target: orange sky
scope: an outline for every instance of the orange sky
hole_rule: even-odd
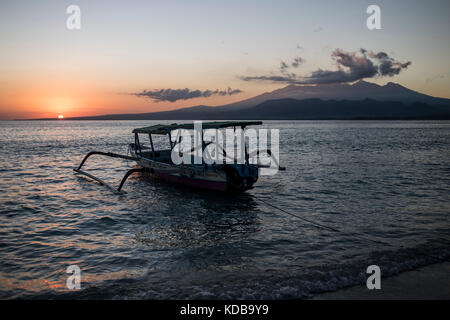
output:
[[[290,61],[300,55],[305,62],[297,71],[302,75],[307,75],[316,70],[337,70],[330,56],[337,47],[352,53],[363,47],[376,52],[384,51],[400,62],[412,61],[411,66],[394,77],[365,79],[382,85],[391,80],[418,92],[450,99],[450,43],[448,39],[450,1],[435,0],[433,6],[421,1],[379,1],[382,8],[382,30],[369,31],[365,24],[367,4],[363,1],[351,0],[342,3],[334,0],[310,1],[260,1],[189,1],[113,1],[109,2],[78,0],[82,15],[81,30],[67,30],[67,2],[45,0],[24,2],[11,0],[0,2],[0,119],[55,118],[60,114],[70,117],[120,113],[135,113],[161,111],[202,104],[211,106],[228,104],[285,86],[281,83],[251,82],[242,81],[241,77],[248,75],[275,74],[279,71],[280,61]],[[214,95],[208,98],[198,98],[173,102],[159,102],[129,94],[158,89],[223,90],[228,88],[239,89],[244,93],[228,96]]]
[[[249,93],[243,93],[238,95],[223,97],[197,98],[184,101],[180,100],[172,103],[168,102],[157,102],[145,97],[137,97],[133,95],[125,93],[119,93],[112,91],[92,89],[88,87],[79,87],[73,86],[61,88],[58,83],[52,84],[51,83],[41,87],[37,86],[25,92],[20,90],[11,90],[7,92],[3,89],[0,90],[0,94],[2,105],[0,108],[0,119],[56,118],[60,114],[66,118],[71,117],[96,115],[122,113],[140,113],[171,110],[183,107],[202,104],[211,106],[232,103],[251,96]]]

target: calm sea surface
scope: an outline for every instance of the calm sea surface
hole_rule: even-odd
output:
[[[150,121],[9,121],[0,124],[0,298],[143,298],[150,299],[221,298],[267,299],[308,297],[317,293],[365,282],[367,265],[380,265],[383,276],[450,258],[450,122],[374,121],[266,121],[263,127],[280,129],[280,159],[287,170],[270,177],[261,177],[255,188],[238,197],[207,193],[169,185],[137,175],[126,182],[124,195],[117,195],[92,180],[74,175],[72,170],[88,151],[95,150],[127,154],[127,144],[133,141],[131,129],[157,123]],[[116,186],[132,163],[94,155],[84,168]],[[67,266],[76,264],[81,268],[81,291],[71,291],[66,288]],[[295,214],[340,230],[336,232],[324,230],[267,206],[261,199]]]

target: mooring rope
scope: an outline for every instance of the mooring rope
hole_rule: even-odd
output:
[[[276,209],[282,212],[292,216],[309,223],[317,227],[335,232],[340,232],[338,233],[347,232],[351,231],[345,230],[341,230],[331,227],[325,225],[306,218],[300,216],[272,204],[268,202],[263,198],[256,195],[252,195],[268,206]],[[394,248],[394,246],[390,243],[378,240],[372,239],[358,235],[353,232],[351,232],[354,237],[360,240],[367,241],[375,243],[380,244]],[[419,254],[440,262],[443,260],[427,253],[419,253]],[[404,246],[400,245],[400,248],[405,248]]]
[[[285,213],[290,215],[307,222],[321,228],[329,230],[336,232],[341,232],[340,230],[321,224],[303,217],[297,215],[287,211],[268,202],[263,199],[263,198],[253,195],[256,198],[267,205]]]

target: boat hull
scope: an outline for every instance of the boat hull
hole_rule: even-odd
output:
[[[162,174],[154,173],[150,175],[170,183],[178,184],[192,187],[211,190],[218,191],[226,191],[230,189],[230,187],[227,181],[217,181],[198,179],[190,178],[182,176],[169,174]]]
[[[176,184],[208,190],[217,191],[227,191],[242,192],[253,188],[253,184],[257,181],[257,177],[240,177],[231,167],[221,166],[207,166],[175,165],[153,160],[147,158],[141,157],[136,163],[143,168],[152,176],[170,183]],[[137,156],[133,149],[131,155]]]

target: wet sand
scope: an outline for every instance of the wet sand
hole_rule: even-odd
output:
[[[384,299],[391,300],[402,299],[415,300],[427,300],[429,299],[450,300],[450,262],[444,262],[423,267],[410,271],[406,271],[394,276],[382,278],[380,290],[368,290],[365,284],[336,291],[316,295],[311,299],[328,300],[342,300],[346,299],[355,300],[359,300],[363,299],[374,300]]]

